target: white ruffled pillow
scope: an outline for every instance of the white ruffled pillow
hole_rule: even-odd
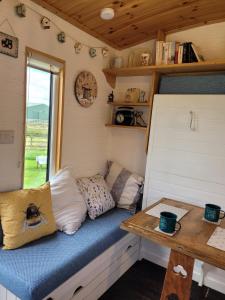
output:
[[[69,168],[67,167],[58,172],[50,181],[52,200],[52,205],[56,223],[58,230],[70,235],[75,233],[79,228],[86,217],[87,209],[84,199],[80,192],[75,180],[72,176]]]

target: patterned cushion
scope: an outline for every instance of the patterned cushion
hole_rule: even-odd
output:
[[[99,175],[94,175],[96,176],[90,177],[77,179],[78,184],[86,202],[88,210],[89,218],[94,219],[99,216],[103,214],[107,211],[111,209],[115,206],[115,203],[108,189],[104,179],[103,176]]]
[[[139,200],[141,195],[140,192],[144,180],[141,176],[132,173],[115,162],[109,161],[108,164],[108,171],[105,179],[114,200],[117,204],[118,207],[126,209],[133,211],[136,209],[136,205]]]

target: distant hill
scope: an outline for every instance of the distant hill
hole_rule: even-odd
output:
[[[27,108],[27,119],[30,120],[48,121],[49,117],[49,106],[45,104],[30,104]]]

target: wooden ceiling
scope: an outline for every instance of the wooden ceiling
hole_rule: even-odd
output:
[[[121,49],[127,48],[145,41],[155,38],[158,30],[161,30],[167,33],[177,31],[184,29],[225,20],[225,0],[123,0],[121,1],[115,0],[31,0],[40,5],[81,29],[103,41],[114,48]],[[100,18],[100,10],[105,7],[110,7],[115,9],[115,18],[109,21],[105,21]]]

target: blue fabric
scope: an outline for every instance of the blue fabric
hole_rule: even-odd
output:
[[[3,241],[3,233],[1,223],[0,221],[0,247],[2,245]]]
[[[160,83],[159,92],[161,94],[225,94],[225,74],[224,73],[220,74],[213,74],[201,75],[195,76],[191,75],[167,76],[162,76]]]
[[[127,233],[118,227],[122,221],[130,216],[130,212],[122,209],[114,209],[93,221],[88,218],[75,235],[69,236],[59,232],[49,237],[43,238],[27,245],[22,248],[8,251],[0,250],[0,283],[17,296],[23,300],[38,300],[42,299],[95,258],[124,236]]]

